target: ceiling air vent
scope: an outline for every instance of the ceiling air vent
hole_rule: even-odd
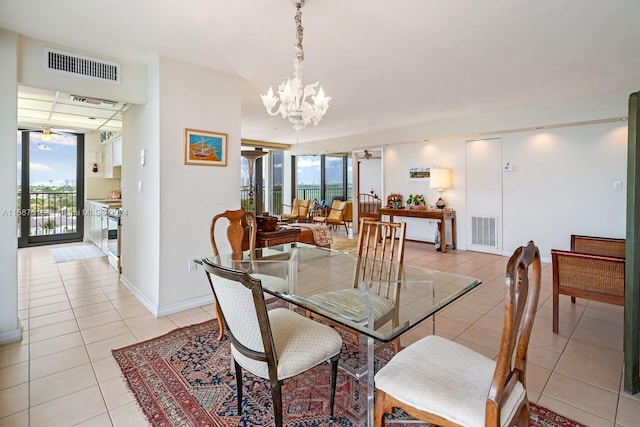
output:
[[[53,49],[49,48],[44,48],[44,64],[45,70],[64,73],[103,81],[107,81],[120,84],[120,64]]]
[[[105,100],[87,97],[75,95],[70,95],[70,100],[77,102],[95,105],[111,108],[118,104],[114,101]]]

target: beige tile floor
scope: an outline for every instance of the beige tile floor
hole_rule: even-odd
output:
[[[24,332],[22,342],[0,346],[0,426],[139,426],[147,425],[121,378],[119,370],[110,354],[110,350],[163,334],[174,328],[210,319],[213,315],[212,305],[156,319],[119,283],[118,275],[101,259],[55,264],[47,246],[18,250],[19,298],[19,314]],[[640,395],[630,396],[622,391],[622,335],[623,313],[620,307],[580,300],[573,306],[566,297],[562,299],[560,335],[551,333],[551,267],[545,263],[543,270],[543,287],[530,346],[530,362],[528,366],[528,393],[531,400],[589,426],[640,426]],[[496,356],[500,338],[504,276],[507,258],[498,256],[466,251],[435,252],[431,245],[408,241],[405,258],[407,263],[477,277],[484,281],[481,286],[436,317],[436,332],[492,357]],[[431,324],[427,323],[403,337],[403,346],[431,332]]]

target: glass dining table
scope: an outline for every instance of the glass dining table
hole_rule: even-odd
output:
[[[366,386],[365,402],[359,402],[366,410],[359,419],[351,420],[357,426],[373,426],[374,380],[374,351],[377,343],[390,343],[427,319],[431,318],[435,329],[435,314],[482,283],[480,280],[435,270],[391,262],[366,260],[369,270],[364,280],[354,278],[364,276],[355,272],[365,265],[365,260],[352,253],[343,252],[300,243],[289,243],[280,245],[256,249],[255,253],[245,252],[242,259],[232,259],[231,254],[224,254],[199,260],[255,274],[273,276],[283,279],[288,283],[288,289],[282,286],[270,290],[268,281],[263,281],[263,288],[265,292],[288,304],[293,309],[298,308],[340,325],[365,339],[359,339],[361,350],[365,355],[363,364],[359,366],[344,364],[340,366],[360,381],[365,380]],[[385,288],[390,286],[396,290],[394,320],[374,327],[375,309],[372,302],[381,286]],[[330,299],[313,297],[327,292],[355,288],[356,301],[351,300],[351,305],[346,309]]]

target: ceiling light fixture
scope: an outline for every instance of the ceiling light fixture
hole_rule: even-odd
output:
[[[41,138],[44,141],[48,141],[52,139],[51,130],[49,127],[44,127],[42,131]]]
[[[274,96],[272,86],[266,94],[261,96],[264,105],[268,113],[273,116],[281,114],[282,118],[288,118],[295,131],[301,130],[313,120],[314,125],[318,124],[326,112],[331,97],[325,95],[321,86],[315,94],[319,83],[303,85],[302,80],[302,72],[304,57],[303,44],[303,28],[301,22],[301,9],[306,0],[291,0],[296,8],[295,20],[296,26],[296,42],[295,47],[296,57],[294,61],[294,71],[293,78],[289,78],[278,86],[278,93]]]

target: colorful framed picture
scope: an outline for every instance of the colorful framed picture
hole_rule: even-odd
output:
[[[226,166],[227,162],[227,134],[186,128],[184,140],[184,165]]]
[[[430,172],[431,166],[424,166],[422,167],[410,167],[408,171],[408,181],[426,181],[430,179]]]

